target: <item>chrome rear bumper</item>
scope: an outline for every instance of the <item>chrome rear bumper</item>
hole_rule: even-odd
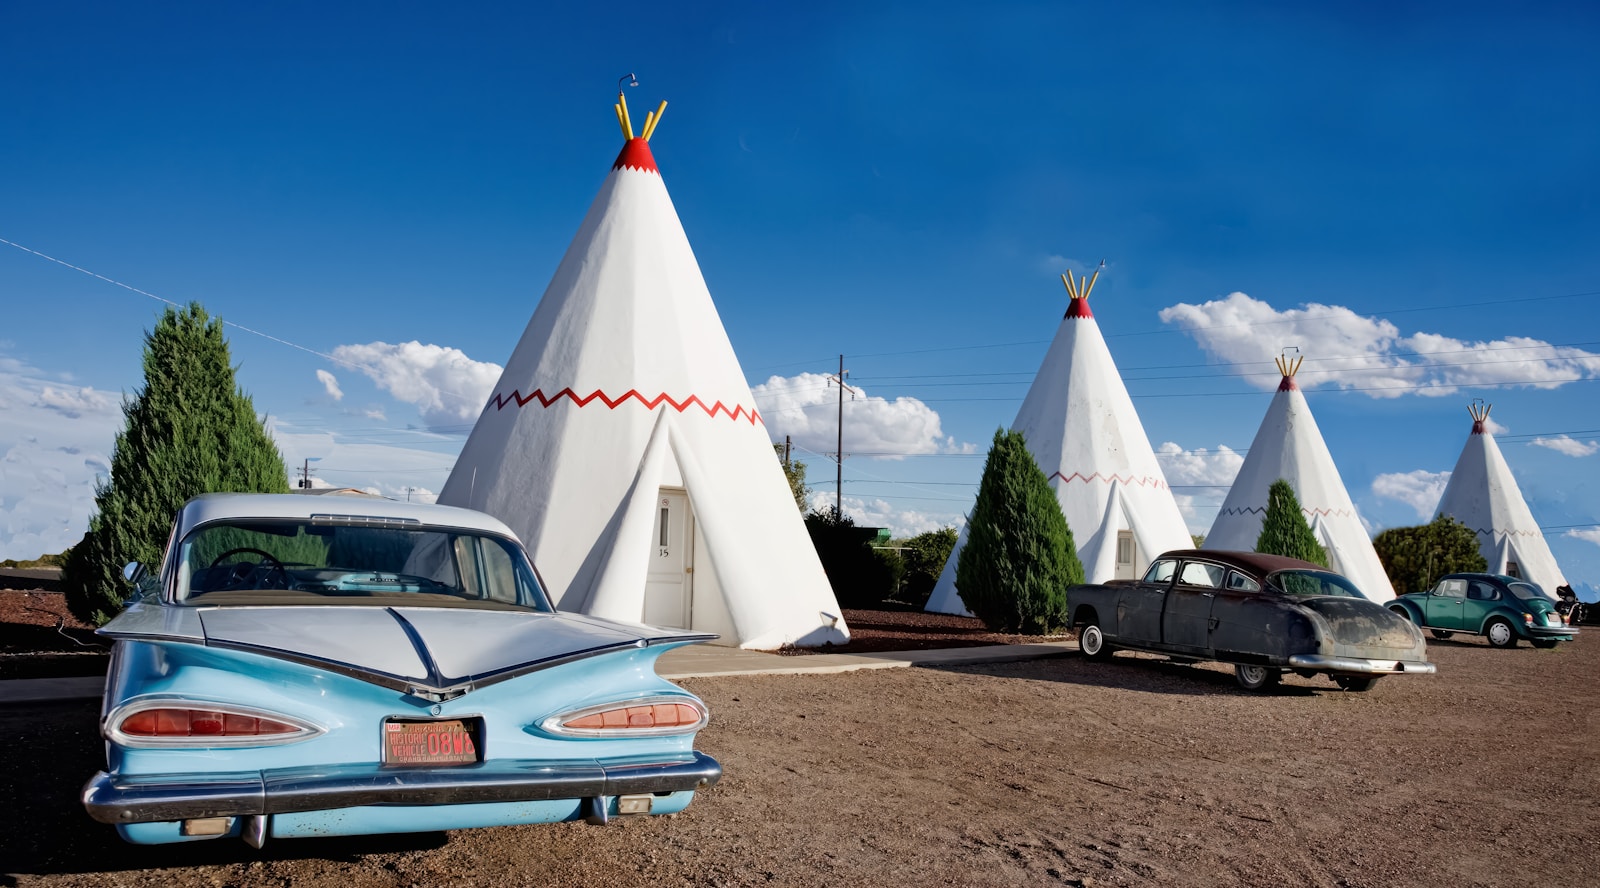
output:
[[[1314,655],[1294,655],[1289,658],[1290,668],[1336,673],[1379,675],[1404,674],[1434,674],[1437,666],[1425,661],[1400,661]]]
[[[441,805],[550,800],[686,791],[714,785],[722,775],[719,763],[696,750],[677,757],[576,762],[570,760],[494,762],[462,767],[398,768],[367,764],[208,774],[117,775],[99,772],[84,787],[81,800],[91,817],[103,823],[122,824],[315,811],[374,805]]]

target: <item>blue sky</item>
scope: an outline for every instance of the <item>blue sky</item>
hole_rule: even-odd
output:
[[[226,319],[241,384],[269,418],[290,464],[312,456],[323,480],[427,499],[439,489],[493,378],[506,359],[621,144],[611,106],[619,77],[635,71],[634,109],[671,103],[651,146],[770,430],[795,437],[819,494],[833,495],[833,404],[819,378],[844,361],[864,397],[846,407],[845,507],[861,520],[909,532],[956,521],[969,508],[989,437],[1012,419],[1068,301],[1058,275],[1106,263],[1091,304],[1194,531],[1205,532],[1278,382],[1270,358],[1292,345],[1308,356],[1299,378],[1350,493],[1373,529],[1423,521],[1467,437],[1472,399],[1492,401],[1503,450],[1568,577],[1579,587],[1600,581],[1600,218],[1600,11],[1587,4],[1265,4],[817,4],[772,11],[759,4],[622,4],[555,12],[524,3],[58,4],[7,0],[0,16],[0,239],[0,266],[0,558],[57,551],[80,535],[120,417],[116,404],[139,386],[142,335],[166,300],[197,300]]]

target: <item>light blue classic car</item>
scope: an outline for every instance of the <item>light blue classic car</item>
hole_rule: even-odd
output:
[[[555,612],[520,544],[503,523],[471,510],[345,496],[210,494],[189,501],[178,514],[160,570],[128,566],[137,591],[127,610],[99,631],[115,640],[101,718],[108,767],[89,781],[81,796],[89,814],[134,843],[166,843],[236,836],[259,848],[267,838],[407,832],[676,813],[721,776],[719,764],[692,746],[708,715],[702,700],[657,676],[654,663],[665,650],[714,637]]]

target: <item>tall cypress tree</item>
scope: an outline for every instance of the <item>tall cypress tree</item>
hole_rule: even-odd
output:
[[[1263,520],[1262,530],[1255,547],[1257,552],[1292,557],[1327,567],[1329,563],[1325,549],[1320,545],[1305,519],[1302,508],[1292,488],[1286,480],[1279,479],[1270,485],[1267,505]]]
[[[179,311],[169,307],[144,339],[144,389],[122,402],[126,426],[115,438],[109,481],[97,485],[96,508],[85,537],[72,549],[63,568],[63,585],[70,610],[81,619],[103,624],[121,609],[125,583],[120,574],[125,563],[136,560],[154,569],[160,559],[176,511],[192,496],[209,492],[288,492],[287,475],[282,457],[255,412],[251,399],[238,389],[221,320],[210,318],[197,302]]]
[[[964,606],[994,631],[1042,634],[1064,627],[1067,615],[1066,587],[1083,582],[1083,573],[1070,530],[1047,479],[1028,450],[1022,432],[997,430],[982,476],[976,501],[968,526],[968,540],[957,558],[956,585]]]

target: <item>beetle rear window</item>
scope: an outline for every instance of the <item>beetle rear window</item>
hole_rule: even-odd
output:
[[[1523,581],[1506,584],[1510,591],[1519,599],[1535,601],[1542,600],[1552,600],[1542,592],[1542,588],[1535,584]]]
[[[513,540],[475,531],[401,524],[312,520],[246,520],[206,524],[189,534],[180,545],[174,571],[176,600],[203,606],[224,605],[325,604],[391,606],[453,606],[553,610],[521,548]]]

